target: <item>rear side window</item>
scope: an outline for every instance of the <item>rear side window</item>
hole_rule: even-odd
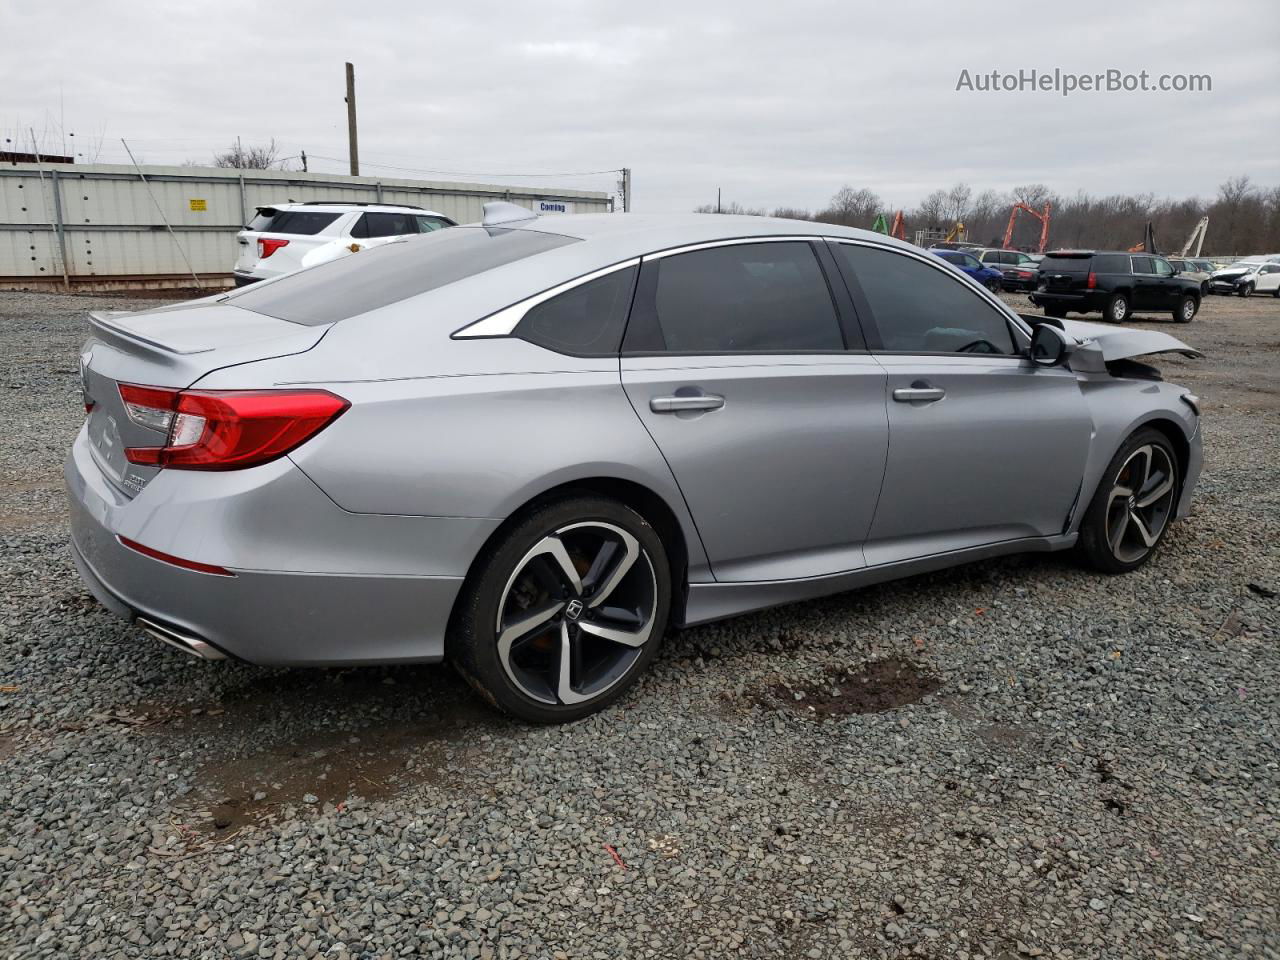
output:
[[[657,273],[650,306],[661,350],[677,353],[714,353],[844,351],[844,340],[825,277],[808,242],[769,242],[729,245],[664,257],[645,265]]]
[[[1134,274],[1155,274],[1155,265],[1153,259],[1149,257],[1136,256],[1131,258],[1132,270]]]
[[[851,275],[867,303],[879,336],[880,351],[904,353],[944,353],[1015,354],[1014,342],[1005,317],[959,277],[906,255],[881,249],[845,244],[832,244],[833,253]]]
[[[513,335],[556,352],[582,356],[614,355],[618,352],[632,298],[637,268],[633,267],[619,270],[578,286],[531,308],[516,327]]]
[[[487,230],[481,227],[459,227],[384,245],[291,274],[265,284],[244,287],[227,297],[227,303],[255,312],[304,325],[322,325],[361,314],[534,255],[579,241],[574,238],[528,230]]]
[[[1130,272],[1130,265],[1129,258],[1121,254],[1102,254],[1094,256],[1091,270],[1100,273],[1113,273],[1126,274]]]
[[[339,218],[343,214],[302,210],[277,210],[273,208],[261,208],[248,225],[247,229],[252,231],[299,235],[316,235]]]
[[[430,216],[416,215],[415,218],[419,233],[427,233],[453,225],[451,222],[439,217]]]
[[[417,216],[407,213],[367,212],[362,215],[352,229],[351,236],[358,238],[376,238],[418,234]]]

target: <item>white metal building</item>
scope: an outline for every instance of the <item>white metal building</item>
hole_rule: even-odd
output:
[[[612,206],[608,193],[547,188],[539,193],[530,188],[280,171],[152,166],[102,165],[8,163],[0,165],[0,287],[103,290],[131,287],[192,286],[192,271],[210,286],[227,283],[238,251],[235,236],[259,206],[288,201],[370,201],[410,204],[434,210],[460,223],[480,220],[483,202],[504,198],[546,214],[608,211]]]

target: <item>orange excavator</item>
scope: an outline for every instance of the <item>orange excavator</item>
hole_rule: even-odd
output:
[[[905,221],[903,211],[899,210],[895,213],[891,226],[883,213],[877,215],[872,227],[874,231],[906,241]]]
[[[1013,205],[1003,240],[1003,248],[1010,249],[1015,225],[1019,210],[1039,220],[1041,224],[1041,229],[1037,253],[1044,253],[1046,248],[1051,217],[1051,203],[1046,201],[1041,212],[1022,202],[1018,202]]]

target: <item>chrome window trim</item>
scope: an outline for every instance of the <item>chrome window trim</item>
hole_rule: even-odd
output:
[[[529,310],[552,298],[584,284],[618,271],[638,266],[642,258],[636,257],[600,269],[565,282],[517,302],[459,329],[451,335],[453,339],[495,338],[510,336]]]
[[[734,238],[703,242],[675,247],[643,255],[643,260],[650,261],[681,254],[719,247],[774,242],[817,242],[828,238],[814,235],[769,235],[771,236]]]
[[[915,259],[941,272],[953,280],[969,286],[972,290],[992,305],[1028,339],[1032,334],[1031,329],[1010,307],[984,287],[965,274],[960,273],[948,266],[943,266],[948,262],[935,256],[904,249],[899,247],[860,239],[827,236],[823,238],[826,242],[868,247],[894,253]]]

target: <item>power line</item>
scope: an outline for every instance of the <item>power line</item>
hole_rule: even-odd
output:
[[[530,178],[590,176],[621,173],[622,168],[590,171],[543,173],[483,173],[475,171],[464,171],[417,168],[374,162],[364,160],[364,165],[405,172],[439,174],[453,176],[467,176],[497,178],[506,177]],[[312,153],[311,157],[342,163],[342,159]]]

